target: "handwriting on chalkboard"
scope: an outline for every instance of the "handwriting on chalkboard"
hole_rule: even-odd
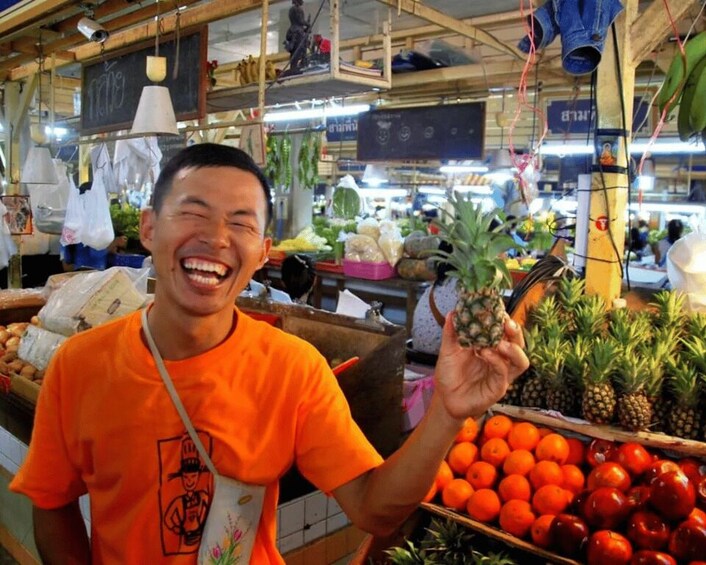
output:
[[[99,118],[103,118],[122,108],[125,101],[125,83],[126,79],[125,74],[121,69],[117,67],[117,61],[106,62],[104,72],[97,77],[91,79],[86,87],[87,89],[86,98],[89,106],[84,110],[88,115],[88,119],[92,122]]]

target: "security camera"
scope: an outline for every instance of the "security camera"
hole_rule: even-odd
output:
[[[109,33],[102,25],[88,17],[82,17],[79,21],[77,25],[79,31],[83,35],[90,41],[98,43],[102,43],[108,39]]]

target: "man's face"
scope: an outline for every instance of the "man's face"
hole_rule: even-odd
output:
[[[155,304],[165,304],[192,316],[205,316],[225,312],[230,316],[235,298],[246,287],[254,272],[263,265],[271,245],[271,239],[264,237],[267,206],[264,193],[258,180],[252,173],[231,167],[205,167],[184,169],[178,172],[158,214],[150,209],[143,212],[141,224],[141,242],[152,254],[157,280]]]

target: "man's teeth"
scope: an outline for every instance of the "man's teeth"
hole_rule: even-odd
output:
[[[196,270],[206,272],[213,272],[220,276],[225,276],[227,273],[227,267],[219,263],[214,263],[201,260],[191,259],[183,260],[185,269]]]
[[[217,285],[219,281],[216,277],[211,276],[207,277],[194,273],[188,273],[187,276],[192,280],[200,284],[211,285]]]

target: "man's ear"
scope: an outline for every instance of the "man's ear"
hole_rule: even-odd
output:
[[[262,268],[267,261],[270,250],[272,246],[272,239],[269,237],[265,237],[263,240],[263,253],[261,257],[259,268]]]
[[[142,210],[140,216],[140,225],[139,230],[141,243],[148,251],[152,252],[152,242],[154,233],[156,218],[156,212],[150,207]]]

